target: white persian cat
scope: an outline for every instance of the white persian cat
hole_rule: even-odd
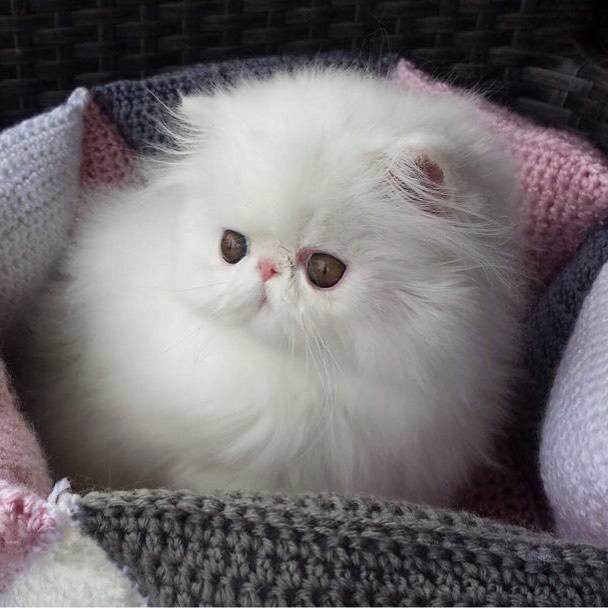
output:
[[[513,223],[513,172],[500,144],[482,128],[474,101],[404,92],[391,82],[349,71],[308,70],[243,82],[231,88],[184,98],[177,111],[179,149],[144,165],[145,185],[96,196],[54,279],[29,314],[27,402],[58,474],[102,486],[160,485],[175,488],[359,492],[445,505],[475,464],[489,459],[492,439],[500,425],[517,358],[517,259]]]

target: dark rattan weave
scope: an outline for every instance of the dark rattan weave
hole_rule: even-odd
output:
[[[0,0],[0,128],[62,101],[75,86],[89,86],[124,78],[137,78],[199,62],[273,54],[314,53],[335,48],[367,53],[393,52],[408,57],[426,69],[466,85],[480,85],[493,91],[502,101],[551,125],[578,130],[608,150],[608,71],[602,53],[602,37],[608,30],[608,2],[604,0],[187,0],[175,1],[139,0]]]

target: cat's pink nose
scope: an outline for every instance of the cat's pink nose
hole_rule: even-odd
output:
[[[275,263],[269,259],[261,259],[258,263],[258,267],[260,271],[263,282],[266,282],[276,274],[278,273]]]

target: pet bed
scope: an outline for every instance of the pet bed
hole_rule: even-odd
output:
[[[529,263],[539,277],[528,321],[527,367],[531,381],[520,390],[513,426],[497,446],[501,468],[478,470],[453,511],[351,496],[321,495],[304,496],[235,494],[205,496],[161,490],[72,494],[64,482],[53,486],[41,450],[20,412],[4,367],[0,372],[0,604],[191,605],[602,605],[608,603],[608,529],[601,518],[606,476],[598,454],[585,452],[586,444],[596,449],[607,432],[608,415],[599,398],[608,380],[595,372],[591,395],[570,394],[602,360],[600,311],[608,308],[603,267],[608,258],[608,226],[600,222],[608,213],[608,165],[602,153],[573,135],[541,127],[490,103],[482,102],[479,109],[506,139],[521,168],[519,174],[524,193],[521,210]],[[260,77],[311,62],[357,69],[372,69],[403,87],[456,96],[458,91],[427,76],[408,62],[389,55],[373,61],[339,52],[313,57],[271,58],[203,65],[137,82],[121,81],[89,90],[77,89],[63,105],[0,133],[0,325],[5,343],[19,339],[8,331],[23,302],[41,282],[66,241],[78,211],[83,188],[120,182],[133,177],[133,156],[163,136],[153,124],[177,99],[177,93],[223,85],[243,73]],[[535,463],[548,394],[551,424],[543,441],[543,464],[552,504],[546,505]],[[573,403],[589,424],[580,427],[593,441],[571,440]],[[604,484],[589,478],[589,458]],[[560,456],[561,447],[574,445],[567,463]],[[576,469],[577,492],[566,486]],[[582,506],[592,505],[584,518],[575,519]],[[556,373],[558,390],[550,392]]]

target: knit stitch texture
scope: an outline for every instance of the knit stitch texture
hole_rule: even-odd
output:
[[[548,404],[543,427],[540,457],[542,478],[553,509],[558,530],[561,535],[571,540],[592,543],[608,548],[608,265],[605,265],[584,302],[571,337],[559,366]]]
[[[547,605],[561,606],[604,605],[608,602],[608,552],[586,546],[569,545],[521,528],[503,526],[468,515],[400,503],[333,495],[316,495],[296,497],[232,493],[213,497],[197,497],[189,492],[154,491],[93,493],[83,497],[79,516],[81,527],[94,537],[116,562],[125,565],[152,605],[193,606],[322,606],[483,605],[506,606]]]
[[[66,103],[53,110],[21,123],[0,133],[0,275],[2,282],[0,289],[0,333],[9,326],[25,297],[44,277],[63,246],[74,217],[78,200],[83,123],[82,117],[90,94],[83,89],[77,89]]]
[[[0,480],[0,605],[8,605],[2,601],[1,595],[17,576],[27,569],[34,555],[48,546],[55,540],[56,532],[56,520],[51,508],[46,501],[22,486],[16,485]]]
[[[52,487],[46,463],[35,434],[21,414],[4,365],[0,359],[0,605],[142,605],[143,601],[126,578],[114,568],[103,551],[62,517],[58,519],[59,512],[56,504],[45,499]],[[76,214],[80,190],[81,154],[83,134],[83,116],[89,100],[88,91],[79,88],[64,105],[0,133],[0,330],[4,347],[20,336],[8,333],[21,305],[45,278],[50,267],[65,245]]]
[[[63,479],[55,487],[48,500],[42,499],[23,487],[0,481],[0,606],[143,606],[145,602],[125,575],[112,564],[104,550],[79,528],[73,517],[79,499],[69,492],[69,484]]]
[[[20,412],[15,396],[10,388],[9,381],[4,365],[0,359],[0,480],[24,486],[37,493],[40,497],[48,495],[52,486],[45,459],[37,440],[34,432],[25,421]]]
[[[120,135],[117,128],[101,110],[95,102],[89,101],[84,116],[84,123],[82,149],[82,164],[81,185],[83,189],[92,188],[102,185],[107,186],[118,186],[128,181],[134,170],[134,161],[132,153]]]

